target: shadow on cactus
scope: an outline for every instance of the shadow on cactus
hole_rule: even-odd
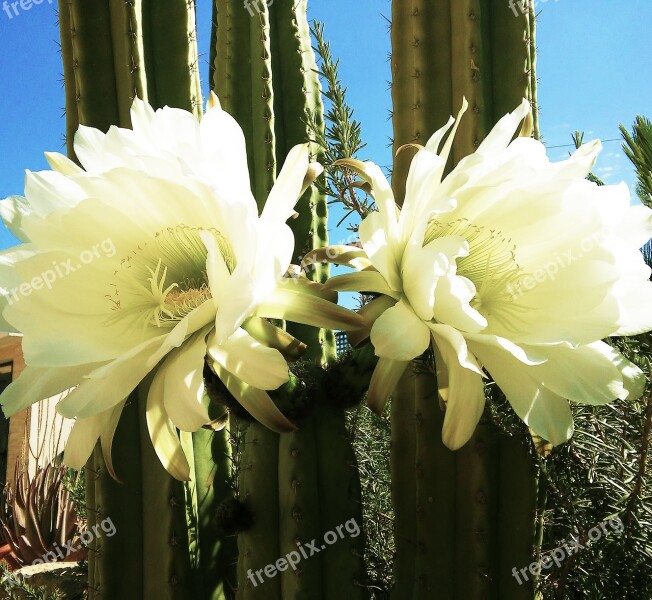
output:
[[[17,466],[13,482],[5,488],[3,501],[0,505],[0,523],[4,540],[10,546],[17,561],[21,566],[33,564],[36,560],[53,562],[64,559],[71,561],[78,560],[84,557],[86,552],[84,548],[66,556],[66,548],[80,548],[77,512],[73,500],[64,484],[66,468],[49,465],[38,470],[32,479]]]

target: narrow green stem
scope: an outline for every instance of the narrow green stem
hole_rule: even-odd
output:
[[[240,499],[246,503],[253,516],[253,526],[238,536],[238,598],[245,600],[281,600],[281,581],[278,576],[270,577],[263,572],[266,566],[275,564],[280,556],[278,476],[279,436],[255,421],[248,425],[245,436],[241,458],[239,489]]]
[[[97,523],[104,523],[107,529],[112,523],[116,533],[112,536],[102,535],[98,536],[95,573],[96,596],[100,598],[140,598],[144,592],[144,558],[142,495],[142,482],[138,401],[137,394],[133,393],[125,405],[113,441],[113,460],[120,483],[112,479],[105,465],[100,446],[95,448],[95,464],[98,476],[95,488],[95,500],[97,512]]]
[[[190,568],[188,532],[186,518],[184,484],[171,477],[162,465],[155,452],[147,428],[145,415],[148,386],[147,381],[139,386],[141,485],[141,505],[143,529],[143,547],[142,572],[144,597],[165,600],[182,600],[187,597],[185,593],[193,591],[194,581]]]
[[[453,600],[455,591],[455,580],[457,525],[454,516],[456,512],[456,464],[455,455],[443,445],[441,438],[444,414],[440,407],[435,374],[428,372],[418,372],[413,375],[415,382],[415,394],[414,419],[416,426],[416,495],[417,547],[414,586],[414,599],[427,599],[435,596],[441,600]]]
[[[216,508],[223,502],[233,497],[231,450],[229,439],[229,432],[226,428],[217,432],[207,429],[201,429],[193,434],[194,468],[197,500],[199,558],[199,576],[204,596],[207,600],[227,600],[232,598],[232,591],[237,585],[235,566],[237,562],[237,542],[235,536],[227,536],[217,530],[215,519]]]
[[[415,380],[412,371],[408,369],[399,383],[393,395],[391,405],[391,441],[390,466],[392,493],[392,502],[394,510],[394,531],[396,551],[394,562],[394,588],[392,592],[392,600],[411,600],[416,573],[417,550],[418,544],[417,535],[416,460]]]
[[[147,75],[147,84],[150,101],[155,108],[167,106],[181,108],[192,112],[200,117],[202,113],[202,103],[199,79],[194,0],[142,0],[144,52]]]
[[[344,412],[323,405],[315,419],[315,432],[318,455],[318,485],[320,505],[321,531],[317,539],[324,548],[319,555],[323,565],[323,599],[336,600],[343,598],[354,600],[363,600],[369,596],[366,587],[366,572],[364,560],[364,537],[362,533],[363,521],[361,490],[357,462],[346,425]],[[339,537],[331,546],[322,541],[327,533],[332,536],[335,531]],[[354,537],[350,532],[355,530],[354,524],[358,526],[360,534]]]
[[[495,551],[497,540],[496,520],[498,508],[498,456],[497,433],[492,423],[480,422],[471,438],[455,455],[456,465],[456,584],[458,597],[473,600],[498,600],[497,588],[495,580],[496,568]],[[501,531],[501,536],[509,535],[508,531]]]
[[[73,160],[77,160],[74,150],[74,135],[79,126],[79,116],[73,44],[73,34],[70,11],[71,0],[59,0],[58,10],[59,18],[59,23],[65,92],[66,130],[66,146],[68,156]]]

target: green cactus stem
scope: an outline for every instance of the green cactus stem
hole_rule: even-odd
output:
[[[183,600],[188,594],[193,593],[194,575],[191,571],[185,501],[184,483],[170,476],[160,462],[153,447],[147,427],[145,414],[150,378],[140,385],[138,391],[140,438],[141,477],[140,481],[143,530],[142,535],[143,545],[142,574],[144,598],[155,598],[163,600]]]
[[[318,128],[324,126],[322,93],[315,56],[312,46],[307,14],[307,0],[277,0],[272,8],[273,29],[274,79],[277,92],[275,98],[277,157],[281,163],[294,145],[310,142],[312,137],[307,122],[307,114],[312,115]],[[296,208],[299,216],[290,223],[295,235],[296,243],[295,261],[299,264],[304,255],[311,250],[328,244],[327,223],[327,199],[313,185],[299,201]],[[325,282],[329,273],[327,264],[319,264],[310,274],[315,281]],[[312,159],[318,162],[323,161],[323,149],[312,143]]]
[[[129,127],[131,123],[130,111],[134,96],[145,100],[146,96],[142,56],[143,45],[138,26],[141,6],[141,0],[129,0],[121,2],[109,1],[111,34],[115,75],[116,95],[119,117],[119,124],[124,127]]]
[[[106,132],[111,125],[121,124],[117,97],[115,63],[113,51],[113,41],[111,23],[111,13],[108,0],[59,0],[59,13],[69,12],[63,20],[69,27],[69,31],[62,31],[62,50],[67,47],[70,51],[63,51],[63,59],[73,62],[64,68],[64,76],[71,69],[73,73],[75,97],[79,124],[93,126]],[[72,106],[67,113],[73,114]]]
[[[195,8],[195,0],[167,0],[163,2],[156,0],[139,0],[142,4],[142,32],[149,101],[156,108],[167,106],[185,109],[200,117],[202,113],[202,99],[199,78],[199,64],[196,35]]]
[[[120,482],[114,480],[108,469],[99,446],[95,450],[95,466],[97,474],[95,489],[96,524],[104,522],[112,523],[116,533],[110,537],[101,533],[97,540],[93,588],[97,598],[128,598],[139,597],[143,594],[144,544],[143,535],[142,484],[138,399],[134,392],[126,403],[113,439],[113,460]]]
[[[490,4],[485,0],[451,0],[452,61],[451,65],[453,110],[458,111],[464,96],[468,100],[469,108],[458,129],[453,149],[453,159],[456,163],[476,150],[489,131],[492,125],[492,100],[490,91],[492,66],[490,61],[491,49],[488,43],[489,20]]]
[[[85,506],[87,518],[87,528],[92,531],[98,523],[97,516],[97,509],[95,493],[97,476],[98,476],[95,464],[95,457],[93,453],[84,468],[85,500]],[[98,548],[97,539],[95,535],[88,546],[88,596],[89,600],[95,600],[96,578],[95,570],[97,565],[97,552]]]
[[[395,515],[394,524],[394,534],[396,550],[394,561],[394,578],[395,582],[392,597],[396,600],[410,600],[412,596],[418,560],[416,479],[415,392],[415,378],[409,368],[400,381],[392,397],[391,410],[391,436],[390,469],[392,492],[392,501]]]
[[[504,598],[498,594],[496,579],[498,572],[495,549],[499,538],[511,538],[512,532],[509,528],[498,531],[497,525],[498,495],[500,491],[497,430],[493,424],[480,422],[469,442],[456,453],[456,533],[455,572],[457,595],[463,598],[497,600]]]
[[[69,4],[71,0],[62,0],[59,4],[58,10],[62,60],[63,64],[63,75],[65,87],[66,138],[66,147],[68,156],[73,160],[77,160],[74,151],[74,135],[79,126],[79,113],[77,97],[74,53],[72,39],[72,30],[70,10]]]
[[[536,34],[536,16],[534,2],[530,2],[528,18],[529,22],[529,37],[528,41],[530,46],[529,61],[529,72],[530,92],[529,99],[532,104],[533,130],[533,137],[538,140],[541,138],[539,119],[538,94],[537,65]]]
[[[444,414],[440,407],[437,388],[437,381],[432,371],[432,364],[428,367],[418,363],[413,376],[415,387],[413,421],[416,425],[416,521],[417,537],[414,588],[414,599],[433,597],[435,593],[443,600],[454,597],[455,571],[456,558],[454,546],[450,547],[451,540],[456,540],[457,524],[454,518],[442,518],[442,515],[454,515],[456,506],[456,464],[455,455],[442,444],[441,435]]]
[[[255,169],[254,157],[253,104],[258,99],[253,97],[252,81],[254,77],[262,77],[262,73],[251,73],[251,30],[253,18],[238,0],[215,0],[216,20],[213,25],[215,43],[215,51],[211,50],[213,62],[211,87],[219,97],[222,107],[234,117],[242,129],[246,141],[250,175]],[[258,115],[263,113],[258,109]]]
[[[320,519],[321,506],[319,473],[315,466],[317,462],[317,442],[315,432],[315,419],[311,418],[296,432],[279,436],[278,488],[279,498],[280,556],[285,556],[292,552],[298,552],[298,545],[320,538],[323,534]],[[318,599],[322,597],[324,586],[322,575],[322,560],[303,560],[296,568],[287,568],[280,573],[282,598],[292,599],[305,598]]]
[[[462,100],[453,99],[452,80],[451,13],[451,7],[449,1],[411,0],[403,3],[394,3],[392,14],[392,111],[394,134],[394,162],[392,185],[397,202],[402,205],[405,192],[405,184],[413,152],[406,150],[397,155],[399,148],[411,143],[424,145],[432,133],[444,124]],[[442,41],[435,48],[429,41],[433,36]]]
[[[531,28],[528,14],[518,10],[516,14],[506,5],[492,7],[490,15],[491,47],[494,83],[491,87],[494,108],[493,117],[494,122],[509,112],[513,111],[524,97],[536,101],[536,90],[532,85],[533,81],[531,74],[530,66],[537,59],[531,54],[532,46],[530,42]]]
[[[194,33],[194,5],[185,0],[151,4],[137,0],[59,0],[61,42],[66,92],[67,144],[69,155],[74,158],[73,137],[79,123],[106,131],[111,125],[130,127],[129,109],[136,95],[148,99],[147,68],[152,70],[151,83],[154,108],[165,104],[197,109],[200,101]],[[110,518],[116,529],[115,535],[98,537],[89,575],[91,594],[97,598],[182,598],[191,581],[183,484],[170,479],[154,454],[135,392],[126,403],[113,440],[113,461],[122,483],[114,481],[98,446],[86,469],[95,475],[87,483],[87,503],[96,527]],[[108,440],[103,440],[104,449],[109,448]]]
[[[315,425],[318,453],[318,478],[321,518],[321,540],[326,533],[338,531],[338,540],[331,545],[326,544],[320,555],[323,572],[323,596],[325,600],[335,600],[342,598],[362,600],[368,597],[366,585],[366,569],[364,561],[364,542],[361,489],[357,463],[351,440],[351,436],[346,427],[344,411],[324,404],[315,418]],[[353,538],[349,530],[355,530],[354,523],[361,533]],[[349,529],[341,530],[348,522]]]
[[[228,427],[218,431],[202,429],[193,434],[194,466],[197,500],[199,559],[198,574],[204,599],[209,600],[229,600],[234,597],[233,592],[237,585],[235,565],[237,561],[237,544],[235,536],[228,536],[219,531],[216,525],[215,518],[217,507],[225,501],[232,498],[234,492],[233,485],[230,433]]]
[[[498,565],[498,580],[499,598],[506,598],[510,600],[531,600],[534,596],[532,581],[525,581],[521,574],[521,584],[513,575],[513,568],[519,570],[530,565],[534,559],[533,544],[536,519],[537,481],[536,461],[531,450],[529,441],[510,437],[504,436],[499,439],[499,501],[497,527],[499,532],[512,531],[510,536],[499,536],[497,545]]]
[[[536,482],[522,455],[515,451],[504,454],[495,428],[486,416],[467,445],[455,454],[445,448],[441,441],[443,414],[436,399],[434,377],[430,374],[430,382],[402,380],[392,403],[392,486],[395,508],[396,561],[394,597],[454,599],[509,598],[498,585],[505,560],[528,565],[532,547],[526,541],[533,531],[534,500],[531,494],[523,494],[523,505],[512,510],[519,523],[508,526],[497,517],[509,513],[508,480],[518,489],[528,490]],[[450,168],[477,148],[498,119],[515,109],[526,96],[536,108],[534,13],[515,15],[508,5],[501,6],[488,0],[394,0],[392,7],[392,89],[395,152],[405,144],[422,144],[460,108],[463,95],[470,104],[454,140]],[[414,151],[406,150],[395,157],[392,185],[397,201],[403,201],[406,177]],[[502,558],[495,549],[519,547],[519,554]]]
[[[279,515],[279,435],[256,422],[252,422],[247,425],[240,461],[240,471],[239,494],[241,500],[247,505],[253,516],[253,526],[238,535],[238,598],[242,600],[270,600],[281,599],[281,579],[277,576],[269,577],[263,572],[266,566],[275,564],[280,556]]]

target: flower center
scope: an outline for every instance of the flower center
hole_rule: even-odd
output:
[[[112,313],[109,322],[125,320],[131,326],[136,325],[172,328],[183,318],[211,298],[211,294],[206,271],[207,250],[199,235],[200,231],[209,231],[215,236],[230,273],[235,267],[235,258],[229,243],[219,231],[209,228],[194,228],[183,224],[158,231],[146,242],[139,245],[121,260],[121,269],[114,271],[114,281],[111,285],[111,293],[106,296],[111,303]]]
[[[430,221],[424,240],[424,245],[437,238],[448,236],[458,236],[463,238],[469,243],[469,255],[456,260],[458,274],[467,278],[473,283],[476,289],[476,294],[470,304],[490,322],[492,318],[507,326],[523,309],[515,304],[515,293],[524,274],[516,259],[516,248],[512,241],[500,231],[483,226],[470,223],[465,217],[453,221],[443,222],[434,219]]]

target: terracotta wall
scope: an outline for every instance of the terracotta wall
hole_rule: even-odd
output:
[[[56,405],[61,396],[54,396],[20,412],[10,418],[7,465],[7,481],[12,481],[17,463],[32,476],[38,464],[43,466],[53,460],[63,449],[71,429],[73,421],[62,418],[56,411]],[[19,376],[25,365],[22,352],[22,336],[0,334],[0,363],[13,361],[13,381]]]
[[[24,442],[28,431],[28,422],[30,418],[30,409],[27,409],[11,417],[9,427],[9,435],[7,465],[7,482],[12,480],[16,463],[20,462],[21,466],[27,465],[27,446]],[[13,361],[13,370],[12,379],[15,380],[23,370],[25,365],[22,352],[22,338],[19,336],[13,336],[7,335],[0,338],[0,363]]]

